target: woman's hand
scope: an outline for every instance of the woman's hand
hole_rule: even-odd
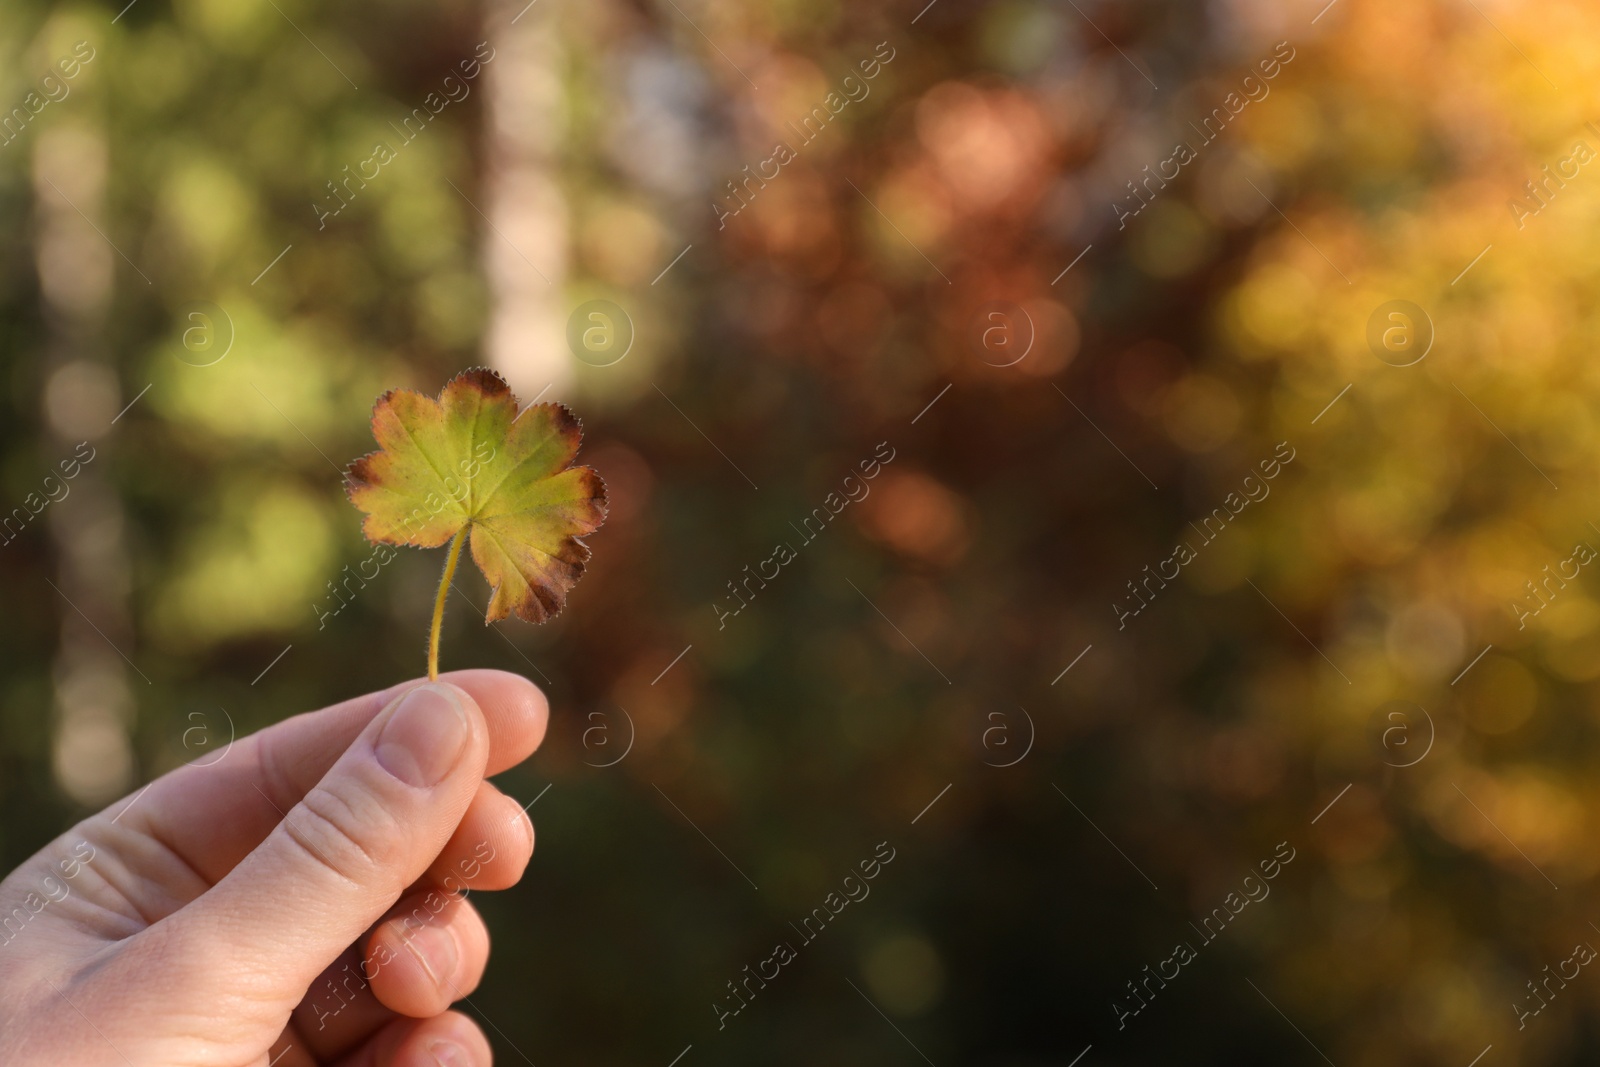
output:
[[[0,882],[0,1063],[19,1067],[104,1064],[131,1067],[303,1067],[317,1063],[374,1067],[481,1067],[490,1063],[490,1047],[475,1023],[448,1007],[472,992],[483,974],[489,949],[487,929],[462,890],[507,888],[519,879],[533,851],[533,826],[519,804],[484,779],[527,759],[544,737],[548,708],[540,691],[521,677],[495,671],[464,671],[430,684],[411,683],[296,717],[238,741],[223,755],[180,768],[72,828]]]

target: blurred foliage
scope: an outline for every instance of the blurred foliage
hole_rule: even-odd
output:
[[[437,554],[406,552],[323,625],[315,605],[367,554],[337,467],[367,449],[371,399],[393,385],[431,391],[478,355],[494,294],[482,268],[483,93],[451,107],[322,229],[310,204],[487,35],[541,34],[558,46],[568,267],[562,303],[614,299],[638,324],[637,348],[611,368],[573,362],[563,395],[587,418],[585,458],[609,480],[614,511],[565,614],[547,627],[481,626],[482,581],[466,578],[448,619],[444,663],[519,670],[547,687],[555,710],[544,751],[502,784],[536,803],[540,847],[523,886],[481,901],[497,947],[476,1011],[506,1063],[681,1063],[913,1063],[996,1063],[1143,1062],[1321,1062],[1446,1064],[1577,1062],[1595,1053],[1600,986],[1581,978],[1519,1030],[1527,982],[1596,933],[1586,899],[1598,874],[1600,611],[1591,573],[1543,585],[1579,541],[1600,546],[1595,506],[1599,185],[1573,145],[1600,150],[1599,15],[1583,4],[1049,3],[1038,0],[893,5],[601,2],[479,8],[241,0],[141,0],[126,11],[22,2],[11,7],[0,88],[14,102],[81,39],[98,55],[0,156],[1,490],[12,508],[68,453],[45,428],[51,319],[41,299],[33,154],[45,129],[104,142],[104,234],[120,251],[99,346],[135,407],[95,444],[127,517],[139,779],[182,762],[187,715],[226,707],[241,731],[419,673]],[[1,549],[0,854],[13,865],[79,815],[51,774],[52,661],[69,607],[51,587],[53,544],[44,518]],[[899,851],[871,890],[720,1031],[713,1005],[883,840]],[[1283,840],[1298,851],[1271,890],[1120,1030],[1114,1004]],[[1114,610],[1282,441],[1296,459],[1123,628]],[[1126,224],[1133,189],[1283,41],[1295,57]],[[1368,344],[1374,310],[1400,298],[1422,307],[1436,335],[1423,361],[1397,368]],[[812,544],[790,533],[886,440],[896,457]],[[810,144],[788,132],[882,43],[895,56]],[[193,301],[226,309],[234,347],[211,367],[178,358]],[[1026,310],[1036,342],[1012,367],[979,342],[992,304]],[[779,541],[798,555],[720,627],[716,608]],[[778,137],[797,155],[718,228],[718,210]],[[1395,739],[1390,701],[1427,709]]]

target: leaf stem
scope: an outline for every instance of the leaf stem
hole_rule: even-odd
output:
[[[438,654],[444,607],[469,524],[463,526],[451,541],[436,598],[430,633],[428,660],[428,675],[431,682],[438,679]]]

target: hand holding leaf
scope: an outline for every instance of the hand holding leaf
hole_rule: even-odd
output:
[[[503,379],[490,370],[475,367],[449,381],[436,399],[408,390],[391,390],[376,401],[371,426],[380,449],[354,462],[348,470],[348,493],[353,503],[366,514],[362,529],[369,541],[430,547],[450,546],[435,605],[429,644],[429,678],[436,678],[439,636],[446,595],[468,531],[472,556],[492,588],[485,623],[515,614],[529,622],[542,623],[559,612],[591,553],[579,538],[599,528],[606,515],[606,488],[594,469],[571,466],[582,439],[581,423],[564,405],[545,403],[518,412],[518,402]]]

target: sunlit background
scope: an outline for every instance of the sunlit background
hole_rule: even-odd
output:
[[[1558,1064],[1600,1051],[1600,977],[1537,986],[1584,942],[1600,944],[1600,628],[1596,410],[1600,400],[1600,12],[1572,0],[1102,2],[545,0],[467,6],[251,0],[137,0],[128,7],[18,0],[0,14],[0,589],[0,855],[8,869],[83,815],[186,760],[218,758],[232,734],[419,674],[439,554],[407,549],[379,568],[341,489],[343,466],[372,447],[367,417],[384,388],[435,390],[462,367],[492,365],[522,396],[573,405],[613,503],[587,576],[554,623],[482,625],[482,577],[457,579],[442,661],[525,672],[552,696],[545,749],[501,784],[532,806],[539,851],[521,887],[480,900],[497,946],[474,1012],[506,1064],[1027,1064],[1111,1063]],[[895,858],[812,942],[796,926],[885,842]],[[785,941],[799,957],[745,1002],[728,987]]]

